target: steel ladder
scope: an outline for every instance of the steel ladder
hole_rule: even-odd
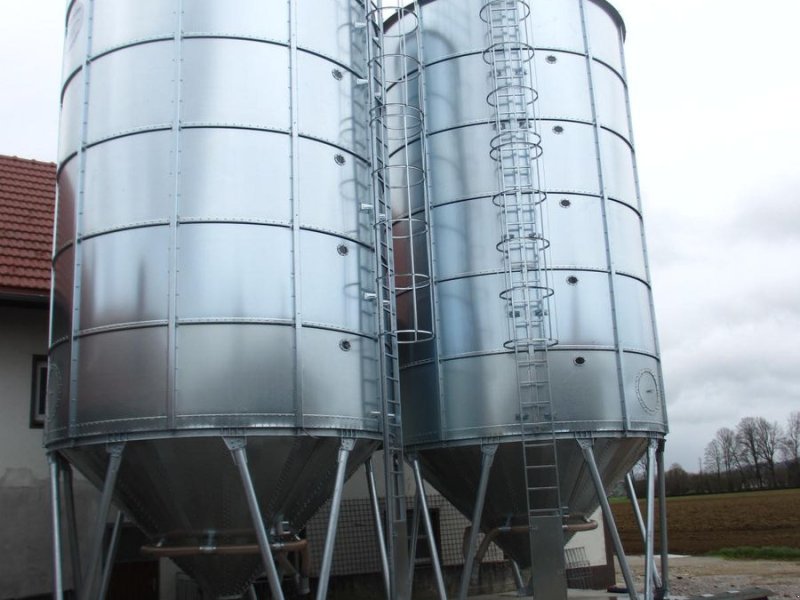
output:
[[[481,17],[486,24],[487,47],[482,56],[490,68],[492,87],[486,101],[493,107],[495,136],[491,139],[490,156],[496,162],[499,190],[492,199],[500,210],[502,237],[496,248],[502,253],[506,282],[501,297],[505,303],[509,321],[510,336],[505,346],[514,353],[518,386],[520,432],[533,579],[537,596],[551,598],[566,597],[566,586],[553,581],[552,570],[560,571],[563,580],[563,556],[553,558],[553,544],[563,544],[562,528],[564,512],[561,501],[554,420],[549,375],[548,348],[555,343],[552,333],[549,304],[553,291],[549,286],[546,268],[546,251],[549,244],[543,233],[543,202],[546,196],[540,187],[541,139],[535,128],[534,103],[537,98],[532,76],[534,49],[528,42],[525,21],[530,14],[530,6],[522,0],[490,0],[481,7]],[[537,543],[543,543],[543,552],[535,553]]]

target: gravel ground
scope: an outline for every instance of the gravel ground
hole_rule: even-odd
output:
[[[800,562],[753,560],[729,560],[713,557],[687,557],[670,557],[670,591],[672,596],[683,597],[696,596],[750,588],[764,588],[770,590],[775,594],[771,597],[778,599],[789,598],[795,600],[800,599]],[[643,557],[629,557],[632,570],[637,581],[641,585],[643,581]],[[622,575],[618,573],[618,581],[623,581]]]

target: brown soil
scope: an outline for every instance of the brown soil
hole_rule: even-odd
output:
[[[667,498],[668,532],[670,553],[700,555],[724,548],[747,546],[780,546],[800,548],[800,489],[679,497]],[[643,553],[641,538],[629,502],[621,502],[611,504],[626,552],[630,554]],[[644,513],[644,503],[639,503]]]

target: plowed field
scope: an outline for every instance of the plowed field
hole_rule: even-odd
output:
[[[745,546],[781,546],[800,548],[800,489],[677,497],[667,498],[669,549],[671,553],[699,555],[725,548]],[[630,504],[628,501],[611,503],[626,553],[635,554],[644,552],[641,539]],[[644,503],[639,502],[644,515],[645,508]]]

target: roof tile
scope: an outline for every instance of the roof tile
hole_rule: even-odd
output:
[[[50,286],[50,261],[52,249],[53,216],[55,202],[56,164],[0,155],[0,288],[22,293],[48,295]]]

